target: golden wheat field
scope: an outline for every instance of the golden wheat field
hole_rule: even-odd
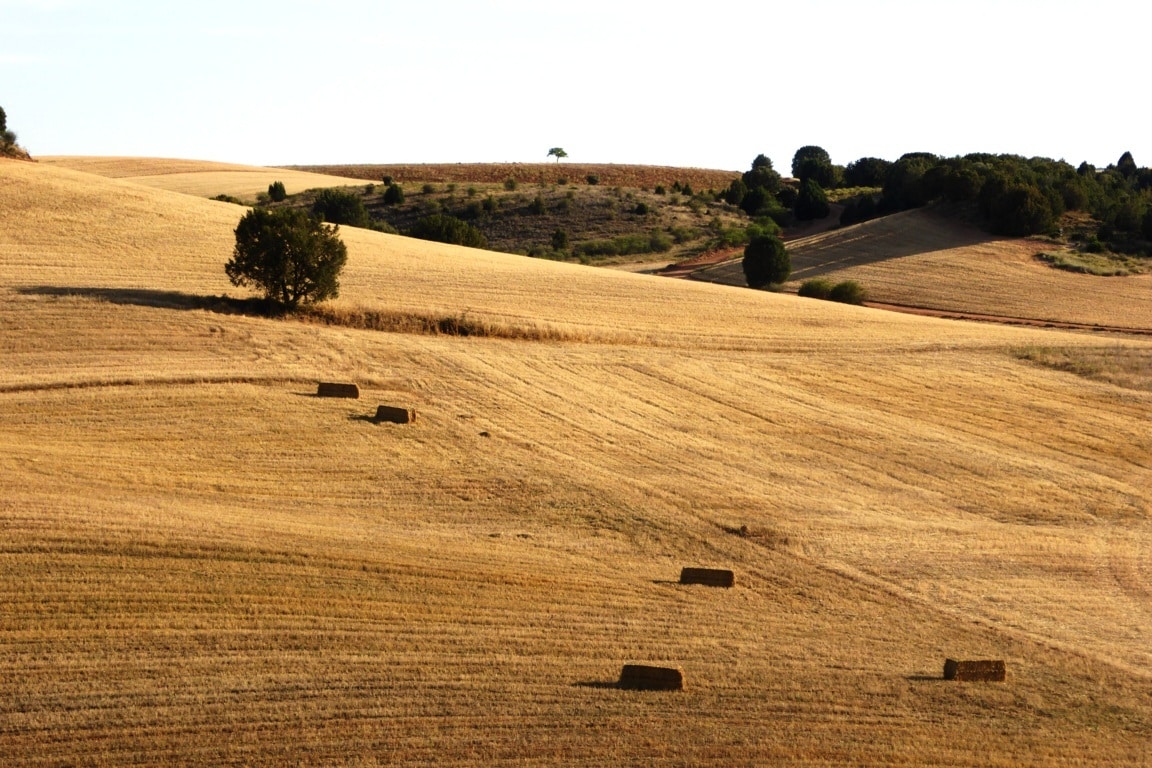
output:
[[[1104,278],[1053,269],[1036,258],[1036,254],[1055,247],[1041,240],[997,237],[925,210],[913,210],[810,236],[788,243],[794,272],[786,286],[793,289],[809,278],[826,277],[834,281],[854,279],[866,287],[872,301],[956,312],[965,312],[1047,321],[1126,328],[1152,329],[1152,274]],[[697,278],[733,285],[745,285],[740,259],[701,271]]]
[[[942,765],[967,766],[1149,765],[1152,737],[1152,391],[1076,374],[1067,360],[1129,360],[1131,381],[1147,383],[1152,344],[1139,339],[937,320],[708,284],[547,262],[341,228],[350,256],[330,325],[199,309],[203,297],[244,295],[223,274],[240,208],[63,166],[0,161],[0,725],[4,766]],[[500,332],[475,338],[361,329],[352,319],[370,312],[476,318]],[[675,693],[619,690],[614,682],[629,662],[680,667],[687,685]],[[1005,683],[958,683],[940,679],[945,658],[1005,660]],[[732,568],[733,589],[676,584],[683,566]],[[416,408],[416,424],[377,424],[370,418],[379,403]],[[359,401],[315,398],[318,381],[357,382]]]

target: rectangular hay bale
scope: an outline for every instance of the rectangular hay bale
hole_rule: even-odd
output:
[[[731,588],[734,584],[734,572],[730,570],[686,567],[681,570],[679,584],[695,584]]]
[[[375,417],[376,422],[385,422],[401,424],[412,423],[416,421],[416,411],[412,409],[383,405],[379,405]]]
[[[684,686],[684,678],[682,670],[678,668],[661,667],[636,664],[627,664],[623,666],[618,684],[620,688],[639,690],[681,690]]]
[[[1006,668],[1004,660],[981,660],[961,661],[946,659],[944,666],[944,679],[960,681],[987,681],[1000,682],[1006,680]]]
[[[351,384],[327,382],[322,382],[318,384],[317,397],[350,398],[359,399],[359,390],[357,384]]]

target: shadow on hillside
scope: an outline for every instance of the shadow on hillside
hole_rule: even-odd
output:
[[[940,675],[911,675],[904,678],[911,682],[943,682],[944,678]]]
[[[237,299],[225,296],[207,296],[174,291],[146,289],[53,286],[33,286],[16,290],[23,295],[64,297],[75,296],[121,305],[129,305],[182,310],[204,310],[220,314],[268,317],[284,315],[284,311],[276,303],[260,298]]]
[[[572,687],[577,687],[597,689],[616,689],[620,687],[618,681],[580,681],[572,684]]]

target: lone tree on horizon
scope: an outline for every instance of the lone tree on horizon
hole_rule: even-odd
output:
[[[326,224],[303,209],[287,208],[254,208],[242,217],[235,231],[236,241],[232,258],[224,268],[232,283],[237,286],[251,285],[263,291],[265,298],[290,311],[302,303],[309,304],[338,296],[338,278],[347,260],[347,248],[338,236],[338,227]]]
[[[547,156],[555,156],[557,164],[560,159],[568,156],[567,152],[563,148],[559,147],[553,147],[548,150]]]

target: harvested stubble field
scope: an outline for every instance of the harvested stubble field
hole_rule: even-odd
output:
[[[658,184],[670,188],[674,183],[687,184],[696,191],[725,189],[732,180],[741,177],[741,172],[709,169],[611,164],[564,163],[486,163],[347,165],[287,166],[292,170],[356,178],[379,183],[386,174],[401,183],[418,182],[499,184],[511,178],[520,183],[537,183],[556,184],[562,181],[572,184],[586,184],[588,176],[595,176],[599,185],[654,189]]]
[[[788,242],[794,272],[785,287],[794,290],[808,278],[825,277],[834,281],[855,280],[866,286],[871,301],[937,310],[1046,321],[1128,328],[1152,329],[1152,273],[1108,278],[1055,269],[1035,257],[1055,246],[1042,240],[997,237],[952,219],[923,210],[914,210]],[[695,278],[732,285],[746,285],[739,259],[695,273]]]
[[[464,315],[507,329],[528,325],[557,331],[521,339],[392,332],[236,315],[199,300],[231,291],[222,270],[238,215],[236,207],[43,165],[0,162],[0,528],[0,743],[6,765],[765,765],[1145,765],[1152,738],[1152,572],[1150,392],[1054,369],[1035,350],[1099,350],[1093,335],[948,322],[717,286],[556,264],[343,228],[351,258],[334,314]],[[684,668],[685,692],[630,692],[612,687],[625,662]],[[944,658],[1005,658],[1005,684],[951,684],[940,680]],[[683,565],[735,569],[738,584],[728,591],[674,584]],[[419,409],[417,425],[376,425],[369,420],[377,402]],[[357,381],[360,401],[314,398],[319,380]],[[1119,338],[1132,357],[1150,354],[1150,343]]]

